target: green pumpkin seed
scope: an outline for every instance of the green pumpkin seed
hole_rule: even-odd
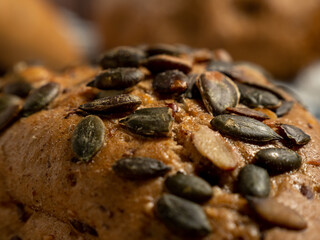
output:
[[[164,194],[158,201],[156,205],[156,212],[158,217],[173,233],[190,237],[203,237],[209,234],[212,230],[209,222],[203,210],[199,205],[192,202],[175,196],[170,194]]]
[[[15,95],[23,98],[27,97],[30,92],[32,89],[32,85],[29,83],[25,81],[21,80],[15,80],[17,81],[13,81],[6,84],[3,89],[3,93]]]
[[[281,102],[277,96],[272,93],[268,91],[256,88],[252,86],[250,86],[243,84],[238,83],[237,85],[239,89],[241,95],[240,102],[245,105],[249,107],[259,107],[272,108],[276,108],[280,106]]]
[[[189,175],[185,175],[181,173],[177,173],[177,174],[168,177],[165,181],[165,185],[168,190],[175,195],[196,202],[203,202],[209,200],[212,196],[213,193],[210,184],[208,183],[204,180],[203,179],[196,176]]]
[[[295,152],[289,149],[279,148],[270,148],[266,149],[263,149],[256,153],[256,164],[266,169],[271,174],[279,174],[297,169],[299,169],[301,165],[301,157]]]
[[[140,109],[126,118],[119,122],[124,125],[131,131],[137,134],[147,136],[168,136],[171,130],[173,121],[172,114],[172,110],[167,107],[161,107],[157,108],[148,108]]]
[[[156,73],[163,72],[169,70],[174,70],[176,69],[186,73],[190,72],[192,68],[192,64],[191,61],[177,57],[166,55],[154,55],[156,56],[149,57],[143,64],[145,67],[149,69],[152,73]]]
[[[106,70],[101,73],[97,76],[96,76],[94,80],[87,84],[87,86],[95,87],[99,89],[105,90],[112,89],[123,89],[131,87],[135,85],[144,79],[144,74],[139,70],[135,68],[114,68],[116,69],[112,69]]]
[[[244,116],[256,119],[261,121],[262,120],[270,119],[269,118],[269,116],[259,111],[257,111],[253,109],[241,107],[229,107],[225,109],[230,113],[234,113],[238,115]]]
[[[201,75],[197,82],[197,85],[202,97],[204,103],[207,110],[214,115],[218,115],[224,112],[227,107],[235,107],[239,102],[240,94],[236,85],[228,78],[224,75],[218,72],[206,72]]]
[[[270,179],[267,171],[264,169],[260,167],[256,166],[252,164],[248,164],[240,170],[238,177],[238,188],[241,194],[245,196],[265,197],[269,197],[268,196],[270,192]]]
[[[0,131],[1,131],[11,123],[18,115],[21,109],[21,100],[20,98],[13,95],[5,94],[1,95],[0,96]]]
[[[22,111],[24,116],[26,117],[32,114],[41,110],[45,107],[52,101],[56,98],[59,92],[59,84],[52,82],[49,83],[35,90],[26,98]]]
[[[131,112],[133,111],[142,103],[139,97],[132,95],[126,94],[122,94],[116,96],[97,99],[93,101],[79,106],[80,109],[93,114],[100,114],[100,115],[116,113],[122,113]]]
[[[170,70],[157,74],[153,81],[153,87],[156,92],[161,93],[168,94],[177,93],[181,93],[186,91],[188,86],[187,85],[188,81],[187,77],[183,72],[176,70]]]
[[[134,180],[144,180],[161,176],[165,175],[167,172],[171,170],[171,168],[160,161],[155,159],[143,157],[135,157],[133,158],[123,158],[115,162],[115,163],[112,167],[116,174],[124,178]]]
[[[117,47],[106,52],[102,57],[100,61],[100,65],[101,65],[103,69],[111,68],[126,67],[138,67],[141,61],[141,60],[145,58],[145,53],[142,51],[136,48],[128,47]]]
[[[238,139],[246,141],[259,142],[267,142],[275,140],[279,140],[283,138],[275,132],[267,125],[257,120],[248,117],[232,115],[224,114],[225,115],[220,115],[211,120],[211,124],[214,129],[218,130],[221,134]]]
[[[105,126],[102,120],[98,116],[89,115],[81,120],[77,125],[73,133],[72,138],[72,149],[77,158],[81,161],[86,162],[90,161],[93,156],[100,150],[103,145],[104,141],[105,131]]]
[[[283,135],[283,136],[290,140],[293,144],[300,145],[304,145],[308,143],[311,139],[311,137],[302,130],[300,128],[287,124],[283,124],[280,126],[281,132]]]
[[[279,108],[276,109],[275,112],[278,117],[281,117],[288,113],[291,109],[293,107],[294,103],[293,101],[283,101]]]
[[[273,225],[289,229],[296,230],[301,230],[307,228],[307,222],[303,219],[301,215],[292,209],[278,202],[272,198],[265,198],[267,199],[250,197],[248,199],[249,206],[263,219]]]

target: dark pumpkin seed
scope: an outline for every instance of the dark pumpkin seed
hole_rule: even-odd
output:
[[[260,167],[256,166],[252,164],[248,164],[240,170],[238,177],[238,188],[241,194],[245,196],[265,197],[269,197],[268,196],[270,192],[270,179],[267,171],[264,169]]]
[[[282,227],[295,230],[301,230],[307,228],[307,222],[303,219],[301,215],[292,209],[278,202],[272,198],[267,198],[265,199],[261,198],[257,198],[249,197],[248,200],[249,205],[261,218],[270,223],[276,226]]]
[[[176,69],[186,73],[190,72],[192,68],[192,64],[191,61],[177,57],[166,55],[157,55],[150,57],[142,64],[147,68],[153,73],[157,73],[169,70],[173,70]]]
[[[221,61],[212,61],[207,65],[206,70],[209,71],[217,71],[222,73],[228,76],[231,76],[232,74],[233,68],[233,64],[229,62]]]
[[[218,72],[206,72],[201,75],[197,82],[197,85],[202,97],[204,103],[207,110],[214,115],[217,115],[223,113],[227,107],[235,107],[239,103],[240,95],[237,86],[229,78],[222,74]]]
[[[72,150],[79,160],[86,162],[90,161],[93,156],[100,150],[103,145],[105,132],[105,126],[102,120],[98,116],[89,115],[81,120],[77,125],[73,133],[72,138]]]
[[[230,113],[234,113],[238,115],[249,117],[259,120],[265,120],[270,118],[270,117],[262,112],[258,111],[257,111],[253,109],[242,107],[227,107],[226,110]]]
[[[138,67],[141,61],[141,60],[145,58],[145,54],[143,51],[136,48],[128,47],[117,47],[106,52],[102,57],[100,61],[100,65],[101,65],[103,69],[111,68],[126,67]]]
[[[288,124],[283,124],[280,126],[281,132],[285,138],[289,139],[293,144],[300,145],[304,145],[308,143],[311,139],[309,135],[299,128]]]
[[[116,96],[97,99],[93,101],[79,106],[80,109],[93,114],[102,114],[100,115],[115,113],[131,112],[135,110],[142,103],[139,97],[132,95],[126,94],[122,94]]]
[[[4,94],[0,95],[0,131],[2,130],[12,122],[18,115],[21,109],[21,105],[22,103],[20,98],[16,96],[8,94]]]
[[[145,50],[148,56],[160,55],[162,54],[176,56],[180,55],[182,52],[180,49],[175,46],[167,44],[154,44],[156,45],[151,45],[146,48],[146,50]]]
[[[280,106],[281,102],[278,97],[270,92],[256,88],[243,84],[238,83],[237,85],[239,89],[241,95],[240,102],[245,105],[249,107],[256,107],[275,108],[279,106]]]
[[[85,223],[75,220],[71,220],[70,223],[73,227],[76,230],[81,233],[87,233],[93,236],[98,236],[98,234],[96,230],[92,227]]]
[[[24,116],[26,117],[32,114],[41,110],[45,107],[52,101],[56,98],[59,92],[59,84],[52,82],[51,82],[47,84],[37,89],[36,89],[32,92],[30,94],[26,99],[22,110]]]
[[[97,75],[94,80],[87,84],[87,86],[95,87],[103,90],[114,89],[123,89],[131,87],[135,85],[144,79],[144,75],[139,69],[135,68],[114,68],[116,69],[112,69],[106,70]]]
[[[247,117],[241,116],[232,115],[224,114],[225,115],[220,115],[214,118],[210,122],[213,128],[217,130],[222,134],[228,136],[238,139],[247,141],[260,142],[265,142],[282,139],[282,137],[275,132],[267,125],[255,119]]]
[[[210,184],[208,183],[204,180],[203,179],[196,176],[189,175],[185,175],[181,173],[177,173],[177,174],[168,177],[165,181],[165,185],[168,190],[172,193],[180,197],[196,202],[203,202],[209,200],[212,196],[213,193]]]
[[[293,107],[294,103],[293,101],[283,101],[279,108],[276,109],[275,112],[278,117],[281,117],[288,113],[291,109]]]
[[[279,148],[270,148],[266,149],[263,149],[256,153],[255,158],[256,160],[256,164],[264,168],[271,174],[279,174],[297,169],[299,169],[301,165],[301,157],[295,152],[289,149]]]
[[[157,177],[165,175],[167,172],[171,170],[171,168],[160,161],[155,159],[144,157],[135,157],[133,158],[123,158],[115,162],[115,163],[112,167],[116,174],[124,178],[134,180],[143,180]]]
[[[23,98],[27,97],[29,93],[32,89],[32,85],[29,83],[25,81],[19,80],[15,81],[13,81],[6,84],[3,89],[3,93],[15,95]]]
[[[160,107],[158,108],[148,108],[140,109],[126,118],[119,122],[124,125],[131,131],[137,134],[148,136],[169,136],[172,126],[173,119],[172,116],[172,110],[167,107]]]
[[[196,83],[198,79],[201,76],[198,74],[189,74],[188,77],[187,89],[184,94],[185,97],[191,99],[200,99],[201,97],[201,95],[198,88],[197,89]]]
[[[162,93],[166,94],[179,93],[185,92],[188,86],[187,85],[188,79],[186,75],[182,72],[178,70],[169,70],[164,72],[157,74],[153,81],[153,87],[156,92]]]
[[[156,205],[156,213],[159,218],[173,233],[191,237],[203,237],[209,234],[212,230],[209,222],[203,210],[199,205],[192,202],[175,196],[170,194],[164,194],[158,201]]]

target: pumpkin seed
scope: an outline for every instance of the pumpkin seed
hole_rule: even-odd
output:
[[[169,70],[173,70],[176,69],[186,73],[190,72],[192,68],[192,64],[191,61],[177,57],[166,55],[157,55],[150,57],[142,64],[147,68],[153,73],[157,73]]]
[[[198,74],[189,74],[188,77],[187,89],[184,94],[185,97],[191,99],[199,99],[201,98],[201,94],[200,94],[199,90],[196,85],[197,79],[201,76]]]
[[[252,164],[248,164],[240,170],[238,177],[238,188],[241,194],[245,196],[266,197],[268,197],[270,190],[270,181],[268,173],[266,170],[260,167],[256,166]]]
[[[279,148],[269,148],[267,149],[263,149],[256,153],[255,157],[256,159],[256,164],[266,169],[271,174],[279,174],[297,169],[299,169],[301,165],[301,157],[295,152],[289,149]]]
[[[144,75],[139,69],[133,68],[117,68],[113,69],[109,69],[102,72],[98,75],[96,76],[94,80],[87,84],[87,86],[95,87],[103,90],[114,89],[123,89],[134,86],[136,84],[144,79]]]
[[[93,101],[79,106],[79,108],[87,112],[95,114],[101,114],[101,115],[114,113],[131,112],[135,110],[142,103],[139,97],[132,95],[126,94],[122,94],[116,96],[97,99]]]
[[[232,74],[233,68],[233,64],[229,62],[221,61],[212,61],[207,65],[206,70],[209,71],[217,71],[222,73],[230,77]]]
[[[111,97],[119,95],[125,93],[125,91],[123,90],[104,90],[102,91],[101,91],[97,94],[96,99],[104,98],[107,97]]]
[[[172,116],[172,110],[167,107],[159,107],[157,108],[148,108],[140,109],[126,118],[119,122],[124,125],[131,131],[137,134],[148,136],[169,136],[172,126],[173,119]]]
[[[207,62],[211,60],[212,60],[213,56],[213,54],[210,50],[206,49],[194,49],[196,50],[192,51],[191,55],[193,59],[194,62],[199,63]]]
[[[151,56],[158,55],[163,55],[161,54],[176,56],[180,55],[182,52],[180,49],[175,46],[167,44],[154,44],[156,45],[151,45],[147,47],[146,52],[149,57]]]
[[[192,202],[175,196],[170,194],[164,194],[158,201],[156,205],[156,211],[157,215],[162,222],[174,233],[183,235],[191,237],[203,237],[209,234],[212,230],[209,222],[203,210],[199,205]]]
[[[169,70],[164,72],[157,74],[153,81],[153,86],[154,90],[160,93],[164,93],[168,94],[173,93],[181,93],[187,90],[187,84],[188,80],[186,75],[182,72],[178,70]]]
[[[12,95],[9,95],[5,94],[7,95],[2,95],[0,98],[0,131],[1,131],[11,123],[18,115],[21,109],[21,102],[20,98],[16,97]]]
[[[278,97],[270,92],[250,86],[243,84],[238,83],[237,85],[239,89],[241,96],[240,101],[241,103],[250,107],[257,107],[274,108],[278,107],[281,103],[281,102]]]
[[[117,47],[106,52],[102,57],[100,61],[100,65],[101,65],[103,69],[111,68],[126,67],[138,67],[141,61],[141,60],[145,58],[145,54],[143,51],[136,48],[128,47]]]
[[[80,161],[86,162],[90,161],[93,156],[100,150],[103,145],[105,132],[105,126],[102,120],[98,116],[89,115],[81,120],[77,125],[73,133],[72,138],[72,149],[75,154]]]
[[[217,115],[223,113],[227,107],[235,107],[239,102],[240,94],[236,85],[228,78],[222,74],[218,72],[206,72],[201,75],[197,82],[197,85],[202,97],[204,103],[207,110],[214,115]]]
[[[249,117],[259,120],[264,120],[269,119],[269,116],[263,113],[264,112],[257,111],[253,109],[241,107],[227,107],[226,110],[231,113],[234,113],[238,115]]]
[[[287,124],[282,124],[280,127],[282,135],[291,141],[293,143],[299,145],[304,145],[308,143],[311,139],[311,137],[302,130],[300,128]]]
[[[198,132],[193,133],[192,138],[193,143],[195,147],[199,152],[203,156],[206,158],[216,166],[221,169],[226,170],[230,170],[235,169],[238,163],[238,159],[240,158],[233,149],[233,147],[218,133],[213,131],[207,127],[202,126]]]
[[[218,130],[221,134],[238,139],[247,141],[260,142],[265,142],[282,139],[282,137],[275,132],[267,125],[257,120],[248,117],[232,115],[224,114],[225,115],[220,115],[212,119],[210,123],[214,129]]]
[[[26,117],[32,114],[41,110],[45,107],[52,101],[56,98],[59,92],[59,84],[52,82],[51,82],[47,84],[37,89],[36,89],[32,92],[30,94],[26,99],[22,110],[24,116]]]
[[[71,220],[70,223],[73,227],[76,230],[81,233],[87,233],[93,236],[98,236],[98,234],[96,230],[92,227],[85,223],[75,220]]]
[[[180,197],[196,202],[203,202],[209,200],[212,196],[212,189],[209,183],[208,183],[204,180],[203,179],[196,176],[189,175],[185,175],[181,173],[177,173],[177,174],[168,177],[165,181],[165,185],[168,190],[172,193]]]
[[[303,219],[301,215],[292,209],[276,201],[275,199],[271,198],[261,199],[263,198],[257,198],[249,197],[248,200],[249,205],[261,218],[270,223],[276,226],[282,227],[295,230],[301,230],[307,228],[307,222]]]
[[[29,83],[25,81],[21,80],[15,80],[17,81],[13,81],[6,84],[3,89],[3,93],[15,95],[23,98],[27,97],[29,93],[32,89],[32,85]]]
[[[293,101],[283,101],[279,108],[276,109],[275,112],[278,117],[281,117],[288,113],[291,109],[293,107],[294,103]]]
[[[171,170],[171,168],[160,161],[155,159],[144,157],[136,157],[132,158],[123,158],[115,162],[115,163],[112,167],[115,172],[115,173],[124,178],[134,180],[143,180],[157,177],[165,175],[167,172]]]

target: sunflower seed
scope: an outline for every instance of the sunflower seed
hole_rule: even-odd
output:
[[[6,84],[3,89],[3,93],[10,94],[12,94],[23,98],[27,97],[29,93],[32,89],[32,85],[29,83],[25,81],[21,80],[15,80],[17,81],[13,81]]]
[[[294,103],[293,101],[283,101],[279,108],[276,109],[275,112],[278,117],[281,117],[288,113],[291,109],[293,107]]]
[[[253,109],[241,107],[229,107],[225,109],[231,113],[235,113],[235,114],[244,116],[253,118],[259,120],[265,120],[270,118],[265,114],[263,112],[257,111]]]
[[[224,114],[225,115],[220,115],[212,119],[210,123],[214,129],[218,130],[221,134],[229,136],[238,139],[247,141],[260,142],[265,142],[282,139],[282,137],[275,132],[267,125],[257,120],[248,117],[232,115]]]
[[[117,47],[106,52],[102,57],[100,61],[100,65],[101,65],[103,69],[111,68],[126,67],[138,67],[141,61],[141,60],[145,58],[145,53],[142,51],[136,48],[128,47]]]
[[[177,57],[166,55],[158,55],[150,57],[142,64],[147,68],[153,73],[157,73],[162,72],[168,70],[172,70],[176,69],[186,73],[190,72],[192,68],[192,64],[191,61]]]
[[[160,161],[155,159],[144,157],[135,157],[133,158],[123,158],[115,162],[115,163],[112,167],[116,174],[124,178],[134,180],[143,180],[157,177],[165,175],[167,172],[171,170],[171,168]]]
[[[187,90],[187,84],[188,80],[186,75],[182,72],[178,70],[169,70],[164,72],[157,74],[153,81],[153,87],[156,92],[168,94],[175,93],[181,93]]]
[[[98,234],[96,230],[92,227],[85,223],[75,220],[70,220],[70,224],[72,225],[74,229],[81,233],[87,233],[93,236],[98,236]]]
[[[263,199],[250,197],[248,200],[249,205],[261,218],[270,223],[276,226],[282,227],[295,230],[301,230],[307,228],[307,223],[302,217],[302,216],[292,209],[278,202],[274,199],[270,198]]]
[[[212,196],[212,189],[209,183],[208,183],[204,180],[203,179],[196,176],[189,175],[185,175],[181,173],[177,173],[177,174],[168,177],[165,181],[165,185],[168,190],[175,195],[196,202],[203,202],[209,200]]]
[[[99,151],[103,144],[104,140],[105,130],[105,126],[102,120],[98,116],[89,115],[81,120],[77,125],[73,133],[72,138],[72,150],[79,160],[86,162],[90,161],[93,156]]]
[[[169,136],[172,126],[172,120],[173,122],[172,114],[172,110],[167,107],[161,107],[157,108],[148,108],[140,109],[126,118],[119,122],[124,125],[131,131],[137,134],[148,136]]]
[[[263,149],[256,153],[255,157],[256,161],[256,164],[266,169],[271,174],[279,174],[297,169],[299,169],[301,165],[301,157],[295,152],[289,149],[279,148],[270,148],[266,149]]]
[[[59,84],[52,82],[51,82],[47,84],[37,89],[36,89],[32,92],[30,94],[26,99],[22,110],[24,116],[26,117],[32,114],[41,110],[45,107],[52,101],[56,98],[59,92]]]
[[[281,133],[283,133],[283,136],[287,138],[293,143],[299,145],[304,145],[308,143],[311,139],[309,135],[299,128],[291,125],[286,124],[282,124],[280,127],[281,131],[282,129]]]
[[[164,194],[158,201],[156,205],[156,213],[159,218],[173,233],[187,236],[192,237],[203,237],[209,234],[212,230],[209,222],[203,210],[199,205],[184,199],[175,196],[170,194]]]
[[[267,91],[259,89],[246,85],[238,83],[237,85],[239,89],[241,95],[240,102],[245,105],[249,107],[257,107],[274,108],[278,107],[281,103],[277,96]]]
[[[87,84],[87,86],[95,87],[103,90],[112,89],[123,89],[134,86],[136,84],[144,79],[144,74],[139,70],[135,68],[114,68],[116,69],[112,69],[106,70],[97,75],[94,80]]]
[[[248,164],[240,170],[238,177],[238,188],[241,194],[245,196],[265,197],[269,197],[268,196],[270,192],[270,179],[267,171],[264,169],[260,167],[256,166],[252,164]]]
[[[163,54],[168,55],[177,56],[181,54],[183,52],[176,47],[172,45],[166,44],[156,44],[154,45],[148,46],[146,50],[145,50],[148,56],[161,55]]]
[[[192,138],[193,143],[195,147],[199,152],[203,156],[206,158],[216,166],[221,169],[226,170],[232,170],[237,166],[239,157],[235,152],[230,144],[218,133],[213,131],[207,127],[201,127],[199,131],[193,133]]]
[[[20,98],[13,95],[5,94],[0,96],[0,131],[1,131],[13,121],[18,115],[21,109],[21,100]]]
[[[139,97],[132,95],[126,94],[122,94],[116,96],[97,99],[93,101],[79,106],[80,109],[93,114],[102,114],[100,115],[115,113],[131,112],[133,111],[142,103]]]
[[[239,103],[240,95],[237,86],[228,78],[222,74],[218,72],[206,72],[201,75],[197,82],[197,85],[202,97],[204,103],[207,110],[214,115],[217,115],[223,113],[227,107],[235,107]]]

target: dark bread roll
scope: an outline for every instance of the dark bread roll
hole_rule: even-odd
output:
[[[0,132],[0,177],[3,181],[0,194],[8,197],[1,199],[1,215],[8,211],[14,212],[14,206],[5,211],[6,206],[17,204],[28,210],[30,217],[24,222],[18,219],[11,220],[16,226],[9,231],[7,226],[0,230],[0,236],[6,239],[15,235],[23,239],[75,239],[80,236],[84,239],[184,239],[188,236],[192,239],[281,239],[316,239],[318,234],[320,205],[319,201],[320,127],[318,122],[289,94],[271,84],[259,69],[249,64],[216,61],[224,59],[194,58],[195,51],[191,48],[173,56],[156,55],[138,60],[139,69],[144,76],[137,84],[134,76],[124,78],[125,68],[118,69],[116,74],[103,78],[98,74],[104,73],[100,69],[86,66],[69,69],[61,73],[48,72],[47,78],[37,81],[33,79],[35,73],[24,74],[24,79],[34,86],[25,102],[32,98],[42,103],[42,109],[26,117],[21,109]],[[164,81],[161,87],[171,89],[167,93],[157,92],[152,83],[156,75],[143,66],[154,68],[160,61],[162,70],[172,70],[173,66],[182,72],[169,81]],[[120,82],[124,79],[135,82],[134,86],[123,89],[96,89],[96,81]],[[2,94],[0,98],[0,119],[9,117],[3,111],[18,103],[8,101],[8,95]],[[59,85],[58,93],[51,98],[46,96],[57,89],[48,87],[45,92],[40,89],[51,81]],[[275,148],[271,154],[260,153],[258,162],[255,156],[260,150]],[[250,108],[244,105],[249,96],[257,106]],[[165,187],[165,179],[176,174],[169,186],[176,187]],[[282,171],[279,175],[269,170],[270,166],[276,166]],[[13,77],[8,76],[3,79],[3,88]],[[264,156],[271,164],[265,166],[260,164]],[[282,105],[281,117],[275,113]],[[14,74],[28,73],[28,68]],[[119,61],[119,55],[114,54],[115,62]],[[6,218],[0,218],[0,225],[5,222]],[[239,90],[242,85],[247,86],[246,90]],[[191,71],[182,73],[192,65]],[[192,203],[192,199],[206,199],[198,201]],[[274,104],[269,105],[270,95]],[[173,74],[162,74],[169,77]],[[102,95],[108,97],[98,99]]]

